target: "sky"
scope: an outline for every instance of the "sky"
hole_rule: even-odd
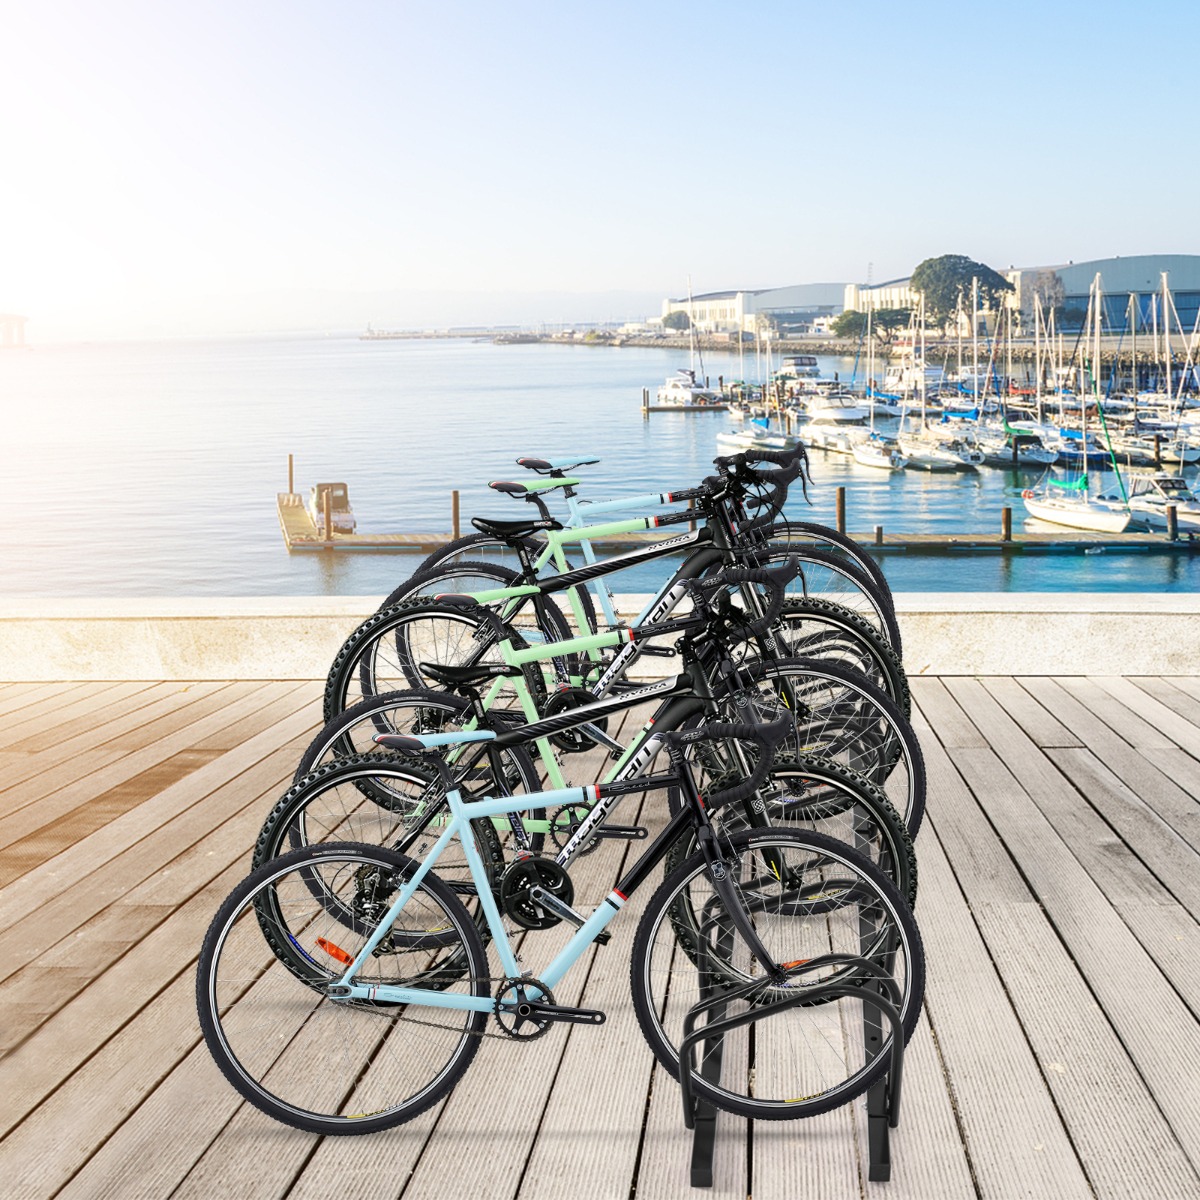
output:
[[[713,290],[906,276],[923,257],[960,252],[999,268],[1134,254],[1200,252],[1196,217],[1200,170],[1190,81],[1200,6],[1179,0],[958,3],[699,2],[666,5],[380,0],[70,0],[0,1],[0,311],[27,315],[31,341],[237,332],[636,318],[658,310],[662,296]]]

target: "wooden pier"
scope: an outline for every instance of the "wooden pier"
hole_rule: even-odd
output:
[[[918,840],[921,891],[916,909],[929,961],[926,1003],[906,1060],[902,1121],[892,1136],[891,1182],[867,1184],[864,1102],[803,1122],[755,1122],[719,1115],[713,1188],[688,1189],[690,1137],[682,1126],[678,1085],[653,1063],[629,1002],[628,949],[648,884],[577,973],[562,1002],[604,1008],[609,1021],[600,1029],[558,1027],[531,1045],[488,1041],[453,1095],[411,1123],[367,1138],[322,1138],[280,1126],[239,1100],[202,1046],[194,1005],[194,961],[218,903],[248,868],[253,837],[320,721],[320,684],[265,682],[0,684],[0,983],[0,1179],[12,1200],[371,1196],[441,1200],[468,1194],[484,1200],[680,1200],[1018,1200],[1200,1200],[1200,836],[1200,679],[1083,677],[914,678],[915,718],[929,769],[929,810]],[[581,907],[601,902],[630,848],[611,841],[572,870]],[[599,757],[572,756],[571,779],[583,783],[605,768]],[[537,935],[539,960],[562,941],[555,929]],[[647,803],[638,819],[656,831],[664,813]],[[631,710],[620,738],[646,716]]]
[[[886,554],[1005,553],[1074,553],[1107,551],[1125,553],[1192,553],[1200,551],[1200,539],[1181,539],[1172,541],[1163,536],[1134,533],[1108,534],[1078,531],[1050,532],[1017,532],[1006,538],[1003,532],[949,535],[877,534],[874,530],[850,534],[872,553]],[[317,528],[298,493],[279,493],[277,497],[280,524],[288,551],[385,551],[428,554],[445,546],[459,536],[457,532],[350,534],[332,532],[329,539]],[[613,552],[647,547],[671,533],[667,531],[629,534],[597,540],[596,545]]]

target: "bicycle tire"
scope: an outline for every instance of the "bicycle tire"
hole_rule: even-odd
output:
[[[515,571],[524,568],[517,551],[508,543],[491,535],[478,532],[458,538],[432,552],[420,563],[412,578],[430,571],[442,564],[449,563],[468,557],[476,559],[481,555],[502,559],[499,565]],[[600,628],[592,595],[587,587],[579,587],[578,595],[591,633],[597,632]],[[521,545],[534,560],[545,548],[545,543],[533,537],[521,539]],[[568,567],[573,568],[574,564],[567,558]],[[389,606],[387,601],[379,607]]]
[[[328,721],[303,752],[293,776],[293,785],[327,762],[363,754],[385,754],[372,740],[380,733],[414,735],[443,732],[463,727],[472,717],[472,702],[452,693],[423,690],[407,690],[368,697]],[[479,796],[531,792],[541,789],[541,777],[529,753],[521,745],[473,753],[469,777],[455,772],[465,794]],[[359,785],[366,795],[385,808],[395,803],[384,782],[368,778]],[[516,714],[497,710],[489,718],[503,728],[517,721]],[[499,784],[492,780],[491,755],[498,755],[502,774]]]
[[[379,607],[378,612],[410,599],[431,599],[443,594],[471,594],[493,588],[506,588],[520,585],[524,582],[520,573],[509,568],[484,561],[458,560],[417,572],[393,591]],[[509,623],[530,643],[563,641],[573,636],[569,617],[550,596],[531,596],[529,607],[521,609]],[[503,607],[503,602],[493,602],[488,606],[497,612]]]
[[[797,758],[776,755],[754,800],[721,806],[709,814],[719,832],[728,837],[744,828],[782,827],[808,830],[835,838],[860,851],[892,881],[910,907],[915,907],[918,881],[917,859],[912,838],[902,816],[884,793],[861,775],[836,762],[815,758]],[[686,832],[673,844],[665,859],[665,875],[697,850],[694,831]],[[744,781],[740,772],[713,780],[704,790],[713,795]],[[669,794],[672,816],[678,803],[678,792]]]
[[[288,852],[335,842],[385,846],[415,858],[423,858],[443,826],[429,826],[429,809],[443,794],[437,774],[405,756],[393,754],[367,754],[333,761],[320,766],[291,787],[271,809],[256,839],[252,861],[253,869]],[[446,848],[438,862],[438,875],[466,904],[475,896],[475,884],[457,841]],[[491,877],[497,880],[506,862],[501,839],[490,819],[471,821],[476,846]],[[394,802],[384,807],[363,786],[363,780],[384,781]],[[486,919],[477,902],[471,914],[480,929],[486,928]],[[396,802],[408,789],[412,804],[407,811]]]
[[[834,528],[813,522],[794,521],[784,517],[768,531],[767,540],[792,545],[802,545],[811,540],[828,545],[847,555],[872,578],[882,597],[886,599],[894,612],[894,598],[888,581],[878,561],[856,540]]]
[[[834,602],[854,612],[879,630],[899,656],[902,652],[900,630],[889,598],[884,596],[867,573],[839,554],[809,549],[800,550],[787,545],[769,543],[744,552],[741,557],[755,565],[764,567],[785,562],[792,558],[798,559],[800,572],[786,590],[789,597],[803,600],[818,599]],[[704,571],[705,576],[724,570],[727,564],[719,563]]]
[[[306,872],[324,872],[332,887],[351,886],[352,872],[367,870],[394,888],[419,864],[390,850],[347,842],[293,852],[265,863],[234,888],[213,919],[200,952],[196,980],[197,1010],[205,1043],[225,1078],[252,1105],[289,1126],[320,1134],[359,1135],[391,1127],[417,1116],[448,1094],[473,1060],[487,1017],[485,1012],[433,1008],[444,1034],[426,1032],[428,1022],[399,1029],[409,1006],[331,1000],[322,990],[344,972],[343,958],[355,956],[373,925],[368,917],[357,931],[333,922],[295,877]],[[447,886],[431,872],[401,914],[415,930],[437,931],[372,956],[359,981],[379,984],[431,979],[431,950],[455,963],[453,979],[434,980],[434,988],[480,998],[489,995],[487,953],[469,914]],[[264,947],[260,911],[271,894],[278,927],[273,942]],[[431,1066],[416,1065],[417,1041],[431,1048]],[[279,946],[296,962],[281,962]],[[413,977],[407,955],[419,960]]]
[[[426,660],[445,665],[460,665],[465,661],[477,662],[500,661],[494,632],[482,615],[436,600],[413,600],[376,613],[354,629],[336,655],[327,678],[323,700],[323,715],[326,722],[367,696],[416,687],[439,690],[433,680],[422,674],[419,663]],[[538,709],[545,702],[546,684],[539,662],[522,667],[522,675]],[[497,707],[513,707],[517,696],[508,688],[498,699]],[[525,648],[526,642],[512,629],[509,637],[516,648]],[[394,647],[385,640],[395,638]]]
[[[714,694],[717,719],[770,721],[790,711],[797,722],[796,732],[777,748],[777,754],[832,759],[864,776],[884,793],[903,816],[912,838],[917,836],[926,806],[927,780],[923,755],[914,728],[888,695],[858,673],[819,659],[761,659],[739,663],[740,681],[734,677]],[[717,762],[714,774],[728,769],[729,763]]]
[[[776,625],[784,644],[780,649],[781,656],[792,658],[800,657],[836,661],[849,668],[858,670],[890,696],[907,719],[911,717],[911,694],[900,656],[875,627],[852,611],[832,602],[818,599],[803,600],[785,600]]]
[[[638,927],[631,956],[631,982],[635,1013],[658,1062],[675,1080],[681,1078],[680,1046],[686,1013],[702,1000],[727,1016],[747,1015],[750,1023],[724,1033],[725,1079],[716,1083],[704,1077],[704,1041],[699,1064],[688,1071],[691,1092],[725,1110],[756,1119],[783,1120],[818,1115],[848,1102],[869,1088],[889,1067],[892,1025],[882,1021],[870,1055],[858,1042],[854,1023],[879,1009],[871,1000],[879,969],[897,986],[900,1032],[907,1043],[919,1016],[925,976],[924,953],[913,915],[892,883],[863,856],[834,839],[817,834],[770,829],[736,834],[722,848],[726,873],[747,916],[786,977],[784,983],[756,982],[752,961],[708,873],[704,854],[695,853],[666,878],[651,898]],[[694,892],[691,901],[706,916],[705,969],[678,955],[669,912],[686,889]],[[809,893],[819,900],[824,910],[817,920],[805,916]],[[845,987],[850,995],[820,993],[818,985]],[[849,957],[829,962],[831,952]],[[755,869],[760,857],[769,869]]]

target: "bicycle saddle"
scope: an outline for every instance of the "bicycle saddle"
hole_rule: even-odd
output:
[[[427,676],[437,682],[450,686],[468,685],[499,677],[520,675],[523,668],[503,663],[480,663],[464,665],[450,665],[421,662],[418,667]]]
[[[527,536],[536,531],[562,528],[560,523],[553,520],[536,519],[506,520],[497,520],[479,517],[474,517],[471,522],[476,529],[485,534],[502,538],[519,538]]]

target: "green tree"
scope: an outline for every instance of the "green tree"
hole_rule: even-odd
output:
[[[691,322],[687,312],[680,310],[676,310],[667,314],[662,320],[662,324],[665,329],[681,331],[685,331],[689,329]]]
[[[872,332],[881,345],[885,346],[891,343],[897,330],[907,325],[910,317],[910,309],[901,307],[872,310],[870,323]],[[844,337],[860,337],[865,333],[867,326],[867,314],[847,309],[832,322],[831,329],[835,336]]]
[[[830,328],[834,335],[838,337],[860,337],[865,331],[867,319],[866,314],[853,310],[845,310],[832,322]]]
[[[991,267],[962,255],[945,255],[923,260],[912,273],[910,287],[924,297],[926,319],[943,328],[953,320],[961,303],[964,311],[970,311],[973,278],[978,280],[981,307],[988,309],[997,308],[1002,295],[1013,290],[1013,285]]]
[[[911,309],[907,307],[883,308],[874,311],[872,315],[872,330],[882,346],[887,346],[892,342],[898,330],[908,326],[911,316]]]

